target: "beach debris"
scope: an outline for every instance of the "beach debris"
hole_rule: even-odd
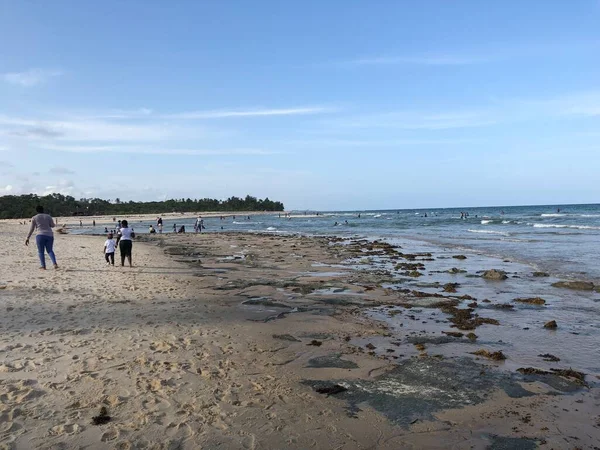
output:
[[[318,347],[322,345],[322,341],[314,340],[313,340],[308,344],[306,345],[310,346],[314,346]]]
[[[103,406],[103,407],[100,408],[100,412],[98,416],[96,416],[92,417],[92,423],[95,425],[102,425],[108,423],[112,418],[108,414],[107,408]]]
[[[594,285],[592,282],[580,281],[560,281],[552,284],[553,287],[570,289],[577,290],[594,290]]]
[[[467,338],[473,341],[477,339],[479,337],[474,333],[471,332],[466,335]]]
[[[502,351],[490,352],[488,350],[482,349],[471,353],[478,356],[480,356],[493,360],[498,361],[505,360],[506,358]]]
[[[466,273],[466,270],[461,269],[454,267],[450,269],[449,268],[448,273],[453,274]]]
[[[538,356],[543,358],[545,361],[552,362],[556,362],[560,361],[560,358],[548,353],[544,354],[542,354],[538,355]]]
[[[453,255],[452,258],[460,260],[464,260],[468,258],[464,255]]]
[[[293,342],[300,342],[302,341],[289,334],[274,334],[271,336],[275,339],[288,341]]]
[[[449,293],[456,293],[457,291],[457,287],[461,286],[458,284],[460,283],[448,283],[443,286],[443,291]]]
[[[489,280],[493,280],[498,281],[507,279],[508,277],[505,271],[495,269],[491,269],[486,271],[482,273],[482,278]]]
[[[545,272],[535,271],[537,272],[533,272],[532,276],[535,277],[549,277],[549,274]]]
[[[328,397],[331,395],[335,395],[344,392],[348,390],[347,388],[338,384],[335,384],[331,383],[333,384],[327,384],[313,387],[317,393],[324,394]]]
[[[556,329],[558,326],[556,321],[554,320],[552,320],[544,324],[544,328],[551,329]]]
[[[539,297],[534,297],[530,298],[518,298],[514,299],[515,302],[527,304],[538,305],[543,305],[547,302],[545,300]]]

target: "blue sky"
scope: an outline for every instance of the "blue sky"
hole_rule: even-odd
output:
[[[0,194],[60,192],[76,196],[142,200],[189,197],[267,196],[295,209],[359,209],[600,202],[600,1],[397,1],[209,2],[191,1],[15,2],[0,0]]]

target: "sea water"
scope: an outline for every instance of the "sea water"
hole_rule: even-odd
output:
[[[291,217],[275,214],[241,216],[205,217],[204,222],[207,232],[262,232],[279,234],[296,233],[311,235],[333,235],[372,238],[402,238],[482,252],[488,255],[528,263],[540,270],[561,277],[594,281],[600,284],[600,265],[596,262],[600,251],[600,205],[562,205],[536,206],[428,209],[412,210],[351,211],[310,212],[296,211],[291,213]],[[164,232],[173,233],[173,225],[185,225],[187,232],[193,232],[195,217],[189,213],[180,218],[164,220]],[[147,233],[151,221],[129,221],[137,233]],[[95,227],[71,228],[73,233],[103,233],[104,225]],[[461,213],[468,213],[468,217],[461,217]]]

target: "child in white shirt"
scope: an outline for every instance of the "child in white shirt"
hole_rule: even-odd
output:
[[[109,238],[105,241],[104,248],[104,253],[107,265],[111,265],[114,266],[114,256],[116,247],[116,243],[113,239],[113,234],[109,232],[108,237]]]

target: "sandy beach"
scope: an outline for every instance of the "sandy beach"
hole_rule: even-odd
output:
[[[362,269],[357,262],[363,257],[392,258],[408,275],[438,256],[409,254],[384,244],[346,239],[233,233],[144,236],[133,244],[133,268],[107,267],[102,256],[103,236],[55,235],[55,249],[60,270],[39,271],[35,245],[23,246],[27,228],[16,221],[0,221],[0,250],[4,256],[0,271],[1,332],[0,337],[0,447],[10,449],[53,448],[120,449],[274,448],[363,449],[496,449],[513,448],[594,449],[600,440],[598,374],[574,366],[575,373],[566,372],[565,362],[540,361],[535,367],[522,367],[522,359],[490,360],[478,350],[497,351],[488,335],[497,340],[512,333],[491,310],[479,310],[483,303],[465,293],[436,288],[438,292],[389,289],[390,272]],[[383,316],[407,319],[400,325],[386,321]],[[105,407],[103,424],[93,424]]]

